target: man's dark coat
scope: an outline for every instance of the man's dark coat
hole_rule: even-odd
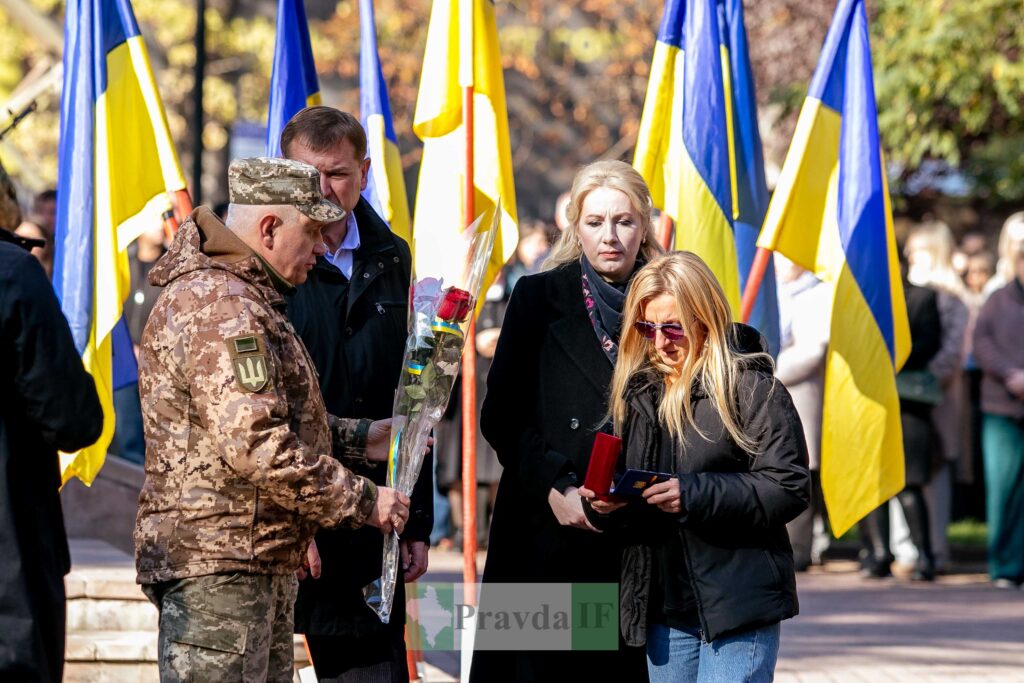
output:
[[[319,374],[320,387],[329,413],[343,417],[379,419],[392,417],[394,394],[400,376],[406,338],[411,261],[409,246],[391,231],[363,198],[354,210],[362,245],[355,251],[351,281],[322,257],[288,303],[288,314],[307,347]],[[381,574],[383,536],[377,528],[366,527],[356,530],[322,530],[315,536],[324,571],[318,580],[306,579],[300,585],[295,617],[296,632],[319,635],[368,635],[384,630],[377,615],[365,605],[360,589]],[[432,457],[427,457],[413,495],[411,516],[402,537],[406,539],[428,541],[432,525]],[[404,628],[404,593],[400,579],[390,628]],[[382,463],[370,476],[378,485],[385,482],[386,470]]]
[[[86,373],[51,285],[37,260],[13,241],[5,230],[0,230],[0,681],[59,681],[63,672],[65,612],[64,576],[71,567],[59,496],[61,477],[57,450],[72,452],[92,444],[99,437],[104,419],[92,378]]]

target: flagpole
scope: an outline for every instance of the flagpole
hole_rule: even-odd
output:
[[[192,148],[193,158],[192,197],[197,204],[202,204],[203,139],[204,115],[203,90],[206,56],[205,44],[206,30],[205,16],[206,0],[197,0],[196,30],[194,44],[196,54],[194,69],[194,80],[192,128],[193,135]]]
[[[667,214],[663,210],[660,216],[658,240],[662,247],[666,251],[670,250],[671,245],[670,242],[672,236],[673,226],[673,219]]]
[[[757,298],[761,284],[765,275],[772,251],[762,247],[758,247],[748,276],[741,303],[741,322],[748,322]]]
[[[476,564],[476,510],[477,506],[476,447],[476,368],[475,315],[472,316],[467,332],[462,365],[462,449],[463,521],[463,577],[466,603],[472,605],[476,603],[475,585],[477,577]],[[463,83],[463,104],[465,144],[464,226],[469,227],[475,216],[474,145],[474,99],[473,72],[474,68],[473,33],[473,3],[464,0],[460,4],[460,27],[463,33],[460,64],[460,79]]]
[[[465,585],[476,583],[476,495],[477,491],[476,472],[476,368],[475,315],[469,325],[463,354],[462,373],[462,442],[463,524],[463,576]],[[472,222],[475,211],[475,186],[473,180],[474,159],[472,148],[473,126],[473,86],[464,87],[464,106],[467,149],[465,163],[466,172],[465,203],[466,226]]]

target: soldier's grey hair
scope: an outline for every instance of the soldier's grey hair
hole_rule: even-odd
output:
[[[225,224],[231,231],[237,234],[244,234],[254,229],[262,217],[268,214],[274,214],[283,221],[293,220],[298,212],[294,207],[287,205],[263,205],[229,204]]]

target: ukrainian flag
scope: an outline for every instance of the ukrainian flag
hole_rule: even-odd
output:
[[[499,51],[493,0],[435,0],[432,7],[420,84],[414,117],[414,132],[424,143],[415,208],[414,249],[417,273],[443,273],[469,221],[463,216],[466,140],[461,86],[474,86],[473,175],[476,215],[492,211],[500,199],[502,212],[499,230],[482,286],[484,292],[515,251],[518,241],[517,216],[503,75]]]
[[[311,45],[309,30],[303,0],[279,0],[269,100],[267,131],[267,155],[271,157],[282,157],[280,146],[281,133],[291,117],[307,106],[313,106],[321,103],[320,90]]]
[[[675,247],[698,253],[717,275],[737,317],[741,295],[756,251],[756,240],[768,202],[761,145],[756,116],[756,100],[743,17],[742,0],[667,0],[663,11],[633,164],[649,184],[655,204],[677,222]],[[767,337],[773,354],[778,352],[778,313],[773,269],[769,266],[749,321]]]
[[[380,216],[389,224],[393,232],[411,244],[411,223],[401,160],[386,87],[378,54],[373,4],[373,0],[360,0],[360,114],[362,124],[367,136],[369,158],[371,162],[369,178],[363,196]]]
[[[779,252],[834,285],[835,290],[826,370],[822,443],[822,486],[834,532],[838,537],[869,512],[901,490],[905,483],[899,401],[894,376],[909,354],[910,338],[891,217],[890,204],[879,134],[864,0],[840,0],[823,48],[758,245]]]
[[[87,370],[92,374],[104,409],[105,423],[101,437],[94,445],[76,453],[60,455],[64,483],[73,475],[90,485],[102,465],[114,428],[113,393],[118,377],[115,365],[134,365],[129,343],[125,349],[122,319],[122,305],[128,294],[130,282],[126,248],[146,227],[163,222],[162,215],[172,208],[169,194],[186,188],[142,38],[128,0],[69,0],[66,6],[64,73],[60,115],[58,200],[54,285]]]

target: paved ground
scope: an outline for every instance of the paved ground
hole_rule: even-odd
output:
[[[853,562],[837,562],[799,578],[800,616],[784,624],[777,680],[809,682],[842,681],[1024,681],[1024,591],[1002,591],[991,588],[984,574],[976,573],[945,576],[933,584],[914,584],[896,579],[868,581],[857,576]]]
[[[838,561],[799,577],[801,615],[783,624],[782,646],[776,680],[785,683],[978,681],[1024,681],[1024,592],[992,589],[980,567],[967,568],[970,572],[941,577],[935,584],[912,584],[901,579],[867,580],[859,578],[854,562]],[[459,663],[458,653],[427,653],[427,681],[458,681]],[[429,581],[461,581],[461,558],[455,554],[432,552]]]

